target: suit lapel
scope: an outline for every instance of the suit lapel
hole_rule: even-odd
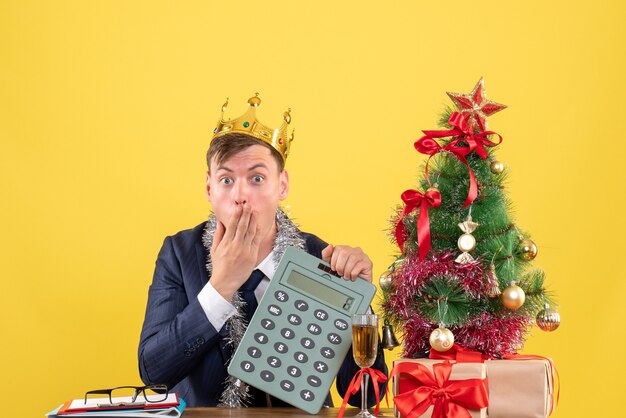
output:
[[[195,247],[196,251],[196,255],[198,271],[198,276],[200,279],[200,290],[204,287],[208,281],[208,273],[206,268],[207,254],[205,249],[202,243],[196,243]]]
[[[225,367],[230,360],[233,352],[231,347],[227,345],[228,331],[225,325],[219,332],[220,336],[219,340],[220,350],[222,357],[222,361]]]

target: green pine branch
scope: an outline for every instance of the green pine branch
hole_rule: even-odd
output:
[[[476,300],[470,299],[455,277],[443,276],[435,276],[422,290],[423,297],[416,301],[418,311],[428,318],[434,323],[443,323],[447,325],[462,325],[468,317],[475,315],[485,307]]]

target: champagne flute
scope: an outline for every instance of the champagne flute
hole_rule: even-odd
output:
[[[378,323],[379,317],[375,314],[354,314],[352,317],[352,343],[354,360],[361,369],[371,367],[376,360],[378,348]],[[361,383],[361,411],[355,416],[361,418],[372,418],[375,416],[369,412],[367,408],[367,389],[369,381],[369,374],[363,372]]]

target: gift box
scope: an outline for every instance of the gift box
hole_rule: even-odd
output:
[[[541,358],[525,358],[521,355],[518,359],[500,360],[489,360],[485,362],[489,386],[489,399],[488,414],[489,418],[546,418],[552,413],[554,406],[553,402],[554,396],[554,368],[550,360]]]
[[[464,409],[474,418],[485,418],[487,414],[487,393],[486,368],[485,363],[460,363],[430,359],[401,359],[395,361],[390,377],[393,376],[394,412],[396,417],[407,418],[419,411],[417,417],[445,417],[452,418],[459,415],[459,409]]]

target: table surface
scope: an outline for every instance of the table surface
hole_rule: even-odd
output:
[[[337,417],[340,408],[322,408],[317,415],[311,415],[297,408],[258,408],[254,407],[246,408],[213,408],[189,408],[185,409],[181,418],[210,418],[230,417],[240,418],[253,417],[257,418],[270,417],[278,417],[309,418],[314,416],[329,417]],[[360,410],[356,408],[347,408],[343,417],[348,418],[353,418]],[[393,409],[381,408],[378,416],[391,418],[393,415]],[[373,413],[374,409],[372,407],[369,412]]]

